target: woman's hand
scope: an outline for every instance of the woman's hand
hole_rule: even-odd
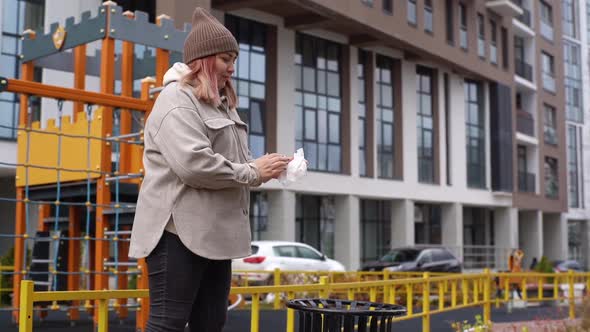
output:
[[[286,170],[288,163],[294,158],[290,157],[287,157],[283,155],[275,153],[267,154],[253,161],[257,168],[260,174],[261,180],[264,183],[272,179],[278,178],[281,173]]]

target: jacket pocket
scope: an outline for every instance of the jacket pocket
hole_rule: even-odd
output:
[[[235,125],[235,121],[225,118],[211,118],[204,121],[206,126],[210,129],[213,130],[218,130],[227,127],[231,125]]]
[[[212,118],[204,120],[204,122],[207,128],[207,135],[209,138],[212,148],[214,152],[222,155],[229,160],[233,162],[238,162],[239,160],[240,149],[238,139],[235,128],[236,123],[232,120],[225,118]]]

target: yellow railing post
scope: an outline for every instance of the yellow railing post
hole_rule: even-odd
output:
[[[484,301],[483,316],[484,324],[486,324],[491,321],[491,286],[491,276],[490,271],[487,267],[484,271],[485,275],[484,280]]]
[[[377,298],[377,288],[375,287],[370,287],[369,294],[370,302],[376,302]]]
[[[250,331],[253,332],[258,332],[259,330],[259,317],[260,305],[260,301],[259,296],[261,295],[257,293],[252,294],[251,311],[251,327]]]
[[[294,311],[293,309],[287,308],[287,325],[286,332],[294,332],[294,321],[295,323]],[[294,298],[294,292],[288,292],[287,295],[287,300],[290,300]]]
[[[453,280],[451,284],[451,306],[452,308],[456,307],[457,303],[457,281],[455,280]]]
[[[30,280],[22,280],[20,289],[19,320],[19,332],[32,332],[33,326],[33,306],[34,286],[34,282]]]
[[[462,280],[461,281],[462,285],[461,289],[462,295],[463,305],[467,305],[468,301],[468,297],[469,293],[468,284],[464,276],[462,276]]]
[[[575,319],[575,309],[574,288],[574,271],[572,270],[568,270],[568,290],[569,310],[569,318],[571,319]]]
[[[279,286],[281,283],[281,273],[279,268],[275,268],[274,271],[274,286]],[[280,293],[276,292],[275,294],[274,292],[274,309],[276,310],[280,309]]]
[[[327,298],[329,293],[327,285],[328,285],[328,277],[326,276],[322,276],[321,275],[319,284],[321,285],[325,285],[327,287],[323,287],[320,291],[319,294],[320,298]]]
[[[383,298],[382,302],[387,303],[389,300],[390,286],[388,285],[384,285],[383,290]],[[390,276],[390,272],[388,270],[384,270],[383,272],[383,276],[384,280],[389,280]]]
[[[107,332],[109,331],[108,322],[109,324],[108,317],[108,300],[106,299],[102,299],[98,300],[98,332]]]
[[[413,313],[413,284],[409,283],[411,284],[406,284],[407,302],[407,315],[412,315]]]
[[[423,297],[422,310],[423,314],[422,319],[422,332],[430,332],[430,280],[429,272],[425,272],[423,275],[424,280],[422,285],[423,289],[422,299]]]

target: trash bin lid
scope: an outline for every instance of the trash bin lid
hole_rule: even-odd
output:
[[[384,316],[388,317],[397,316],[404,316],[407,312],[406,308],[400,305],[380,303],[364,301],[357,301],[334,299],[329,299],[309,298],[307,299],[297,299],[289,300],[286,304],[287,307],[295,310],[313,312],[317,313],[362,316]]]

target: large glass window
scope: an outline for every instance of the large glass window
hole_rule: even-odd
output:
[[[263,24],[235,16],[227,15],[225,19],[226,26],[236,37],[239,43],[240,53],[236,65],[236,71],[234,77],[234,82],[238,96],[238,112],[243,121],[249,125],[249,144],[253,157],[257,158],[261,156],[266,152],[265,141],[266,125],[265,120],[266,106],[265,108],[266,92],[266,26]]]
[[[578,19],[577,18],[576,2],[573,0],[562,0],[562,18],[563,34],[572,38],[578,38],[577,23]]]
[[[495,21],[494,20],[490,20],[490,62],[493,64],[497,64],[497,25]]]
[[[262,240],[263,236],[262,235],[268,231],[268,200],[266,192],[251,192],[250,197],[250,221],[252,240],[255,241]]]
[[[465,81],[464,88],[465,98],[466,120],[467,172],[467,182],[469,187],[480,188],[485,188],[486,184],[485,133],[485,122],[482,92],[479,84],[472,81]]]
[[[564,52],[565,76],[565,85],[566,114],[567,120],[582,123],[583,121],[582,93],[581,58],[580,49],[579,45],[563,40]]]
[[[361,200],[360,204],[361,226],[361,259],[362,263],[377,260],[388,252],[391,247],[391,201],[369,200]]]
[[[0,2],[3,10],[0,10],[2,26],[0,30],[2,39],[0,43],[2,47],[0,51],[0,76],[10,78],[19,78],[21,63],[19,56],[22,50],[21,33],[26,29],[31,29],[36,30],[43,27],[44,23],[44,16],[45,0],[36,1],[14,0]],[[18,94],[8,93],[5,92],[0,94],[0,139],[7,139],[12,140],[16,139],[17,131],[13,128],[18,127],[18,117],[20,105],[20,100]],[[41,81],[41,70],[35,70],[35,81]]]
[[[483,15],[478,13],[477,17],[477,21],[478,41],[478,56],[484,58],[486,53],[485,48],[485,20]]]
[[[545,157],[544,172],[545,170],[545,191],[546,197],[551,198],[558,198],[559,194],[558,168],[558,163],[557,159],[549,157]]]
[[[415,244],[442,244],[442,214],[440,205],[416,203],[414,207],[415,231]]]
[[[551,5],[550,5],[543,1],[539,1],[540,9],[541,22],[540,27],[541,35],[549,40],[553,40],[554,31],[553,30],[553,13]]]
[[[544,139],[545,143],[554,145],[558,144],[556,131],[557,130],[556,125],[556,113],[555,108],[548,105],[544,105]]]
[[[393,12],[393,0],[383,0],[382,7],[383,7],[383,11],[389,14],[392,14]]]
[[[468,29],[467,22],[467,9],[465,4],[461,3],[459,3],[459,9],[460,31],[460,47],[464,49],[468,49],[468,36],[467,27]]]
[[[554,57],[546,52],[542,52],[541,54],[542,66],[543,88],[551,92],[556,92],[555,79],[555,70]]]
[[[382,178],[394,178],[394,142],[395,134],[394,115],[393,64],[393,60],[387,56],[378,55],[376,61],[376,72],[377,106],[376,112],[377,124],[377,142],[378,164],[378,176]]]
[[[424,28],[426,32],[433,32],[433,11],[432,0],[424,0]]]
[[[568,125],[567,146],[568,174],[568,188],[569,192],[568,199],[570,207],[576,208],[580,207],[579,190],[579,174],[578,159],[579,161],[578,133],[577,126]]]
[[[358,97],[358,116],[359,138],[359,176],[368,176],[367,167],[368,154],[367,143],[367,102],[366,98],[367,94],[368,83],[366,79],[366,73],[370,59],[370,53],[360,49],[358,54],[357,75]]]
[[[445,9],[446,13],[445,17],[446,29],[446,38],[448,43],[453,44],[454,44],[454,31],[455,33],[454,17],[453,12],[454,14],[454,9],[453,0],[446,0],[445,5]]]
[[[296,195],[296,240],[308,244],[321,251],[329,257],[334,257],[334,235],[335,207],[334,198],[329,196]]]
[[[341,81],[341,46],[336,43],[298,33],[296,37],[296,53],[295,57],[296,71],[296,145],[297,149],[303,147],[311,170],[333,172],[341,172]]]
[[[432,88],[432,70],[418,66],[416,79],[417,99],[417,128],[418,180],[421,182],[432,183],[435,181],[434,176],[434,149],[435,151],[434,140],[435,131],[434,124],[433,97]]]
[[[407,0],[407,19],[410,24],[415,25],[417,24],[417,9],[416,0]]]

